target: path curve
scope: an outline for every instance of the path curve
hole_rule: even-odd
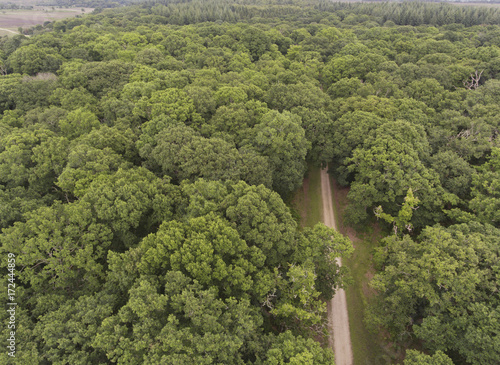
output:
[[[335,354],[335,365],[353,365],[353,358],[350,333],[347,307],[345,291],[339,288],[332,299],[328,304],[328,323],[330,335],[330,346],[333,350]],[[331,190],[330,179],[326,168],[321,170],[321,184],[323,208],[323,222],[329,227],[337,229],[333,206]],[[337,262],[341,267],[341,259],[337,257]]]
[[[13,33],[19,35],[20,35],[20,33],[9,29],[4,28],[0,28],[0,30],[1,30]]]

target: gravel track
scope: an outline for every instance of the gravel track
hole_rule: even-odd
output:
[[[347,307],[345,291],[339,288],[332,299],[328,304],[328,323],[330,335],[330,346],[333,350],[335,354],[335,365],[353,365],[353,359],[351,342]],[[330,179],[326,169],[321,169],[321,182],[323,209],[323,222],[329,227],[337,229],[333,206]],[[337,263],[341,266],[341,259],[337,257]]]

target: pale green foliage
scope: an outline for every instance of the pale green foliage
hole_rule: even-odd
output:
[[[28,129],[15,128],[10,133],[0,136],[0,181],[5,187],[10,188],[18,186],[25,186],[32,177],[30,178],[31,169],[35,166],[33,158],[38,159],[33,155],[35,148],[37,156],[42,152],[37,147],[43,143],[55,137],[54,133],[46,129],[36,129],[32,130]]]
[[[403,233],[405,229],[411,232],[412,226],[410,222],[413,215],[413,210],[418,209],[418,205],[419,201],[418,197],[414,197],[412,189],[410,188],[405,198],[402,207],[398,213],[397,218],[383,212],[381,205],[374,209],[374,213],[377,218],[382,218],[388,223],[393,225],[394,234]]]
[[[150,119],[161,116],[165,116],[179,122],[196,125],[202,121],[201,117],[196,111],[193,102],[184,91],[173,88],[152,92],[151,97],[143,96],[136,104],[136,106],[133,111],[133,114],[145,119]]]
[[[445,354],[441,351],[437,351],[434,355],[428,355],[420,353],[415,350],[408,350],[406,353],[406,357],[403,365],[454,365],[453,361]]]
[[[380,204],[387,213],[391,214],[397,212],[397,207],[395,203],[403,200],[409,188],[418,194],[421,190],[427,192],[419,198],[421,202],[420,207],[413,215],[412,224],[419,228],[427,224],[436,222],[443,218],[440,211],[446,202],[456,203],[458,198],[452,194],[446,193],[440,184],[436,173],[432,170],[425,167],[418,155],[418,151],[406,142],[393,139],[383,133],[364,148],[357,148],[353,153],[353,157],[348,159],[349,170],[356,173],[354,182],[349,193],[351,204],[348,208],[347,213],[349,222],[356,224],[364,221],[368,218],[366,210]]]
[[[90,363],[100,363],[105,361],[106,357],[103,351],[98,351],[91,345],[103,320],[113,314],[113,308],[117,300],[115,296],[102,292],[89,296],[82,296],[75,300],[69,300],[59,308],[49,312],[39,319],[34,329],[34,335],[43,340],[41,351],[45,358],[55,364],[62,364],[66,361],[76,365],[86,365]]]
[[[292,364],[310,365],[323,364],[334,364],[334,357],[332,352],[322,348],[318,343],[311,339],[306,339],[300,336],[295,336],[289,331],[279,334],[276,341],[266,353],[267,359],[266,363],[271,365]]]
[[[130,252],[132,256],[142,256],[140,261],[137,265],[138,273],[144,275],[157,275],[161,277],[165,272],[170,270],[182,272],[205,287],[217,287],[221,296],[226,297],[236,296],[241,297],[262,298],[269,289],[270,278],[263,268],[265,257],[260,249],[254,246],[249,246],[241,238],[237,231],[226,221],[212,213],[208,215],[190,219],[185,223],[174,221],[165,223],[161,226],[156,234],[146,237],[139,246],[136,253]]]
[[[121,167],[127,167],[131,165],[122,159],[122,157],[109,148],[99,149],[83,143],[73,147],[67,158],[67,164],[58,177],[57,184],[64,192],[69,193],[75,196],[79,197],[83,196],[92,182],[101,175],[109,175],[116,171]]]
[[[260,122],[262,117],[269,111],[265,103],[253,100],[243,103],[234,103],[218,107],[212,118],[206,124],[201,127],[201,134],[219,137],[228,140],[233,140],[238,147],[245,140],[253,127]]]
[[[216,102],[218,106],[231,104],[234,103],[244,103],[247,99],[247,95],[245,91],[241,88],[237,87],[230,87],[226,86],[221,88],[215,93],[214,97]]]
[[[193,181],[198,178],[203,178],[209,180],[230,180],[234,181],[243,180],[256,185],[263,184],[271,187],[272,179],[269,158],[261,155],[250,146],[236,149],[233,144],[219,138],[205,138],[198,135],[193,129],[182,124],[169,124],[170,120],[158,119],[149,122],[144,125],[143,133],[137,143],[141,155],[147,159],[148,168],[160,170],[164,174],[169,176],[178,182],[185,180]],[[161,128],[160,132],[154,135],[154,131]]]
[[[40,72],[55,72],[61,64],[63,60],[62,56],[50,48],[40,48],[33,44],[26,46],[18,49],[11,54],[7,60],[8,65],[16,73],[33,75]]]

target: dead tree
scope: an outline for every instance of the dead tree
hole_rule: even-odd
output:
[[[478,88],[480,79],[482,74],[484,70],[482,70],[479,73],[477,69],[475,72],[475,75],[471,73],[470,77],[464,81],[463,82],[464,86],[469,90],[475,89],[473,90],[475,90]]]

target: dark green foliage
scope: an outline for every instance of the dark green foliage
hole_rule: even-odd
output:
[[[493,224],[499,227],[500,225],[500,148],[494,148],[488,162],[478,168],[479,171],[472,176],[472,194],[473,198],[470,202],[470,207],[477,215],[480,221]]]
[[[301,125],[300,117],[286,111],[282,113],[273,111],[266,114],[262,117],[261,123],[257,124],[249,134],[253,138],[244,142],[254,146],[257,151],[269,158],[270,166],[273,172],[273,188],[281,194],[285,195],[299,187],[306,170],[305,159],[310,146],[310,142],[306,140],[304,130]]]
[[[462,358],[473,364],[481,364],[494,362],[499,358],[498,345],[498,314],[499,298],[495,288],[498,281],[500,258],[498,250],[498,239],[500,232],[491,225],[472,222],[468,224],[455,225],[445,228],[440,226],[428,227],[423,230],[418,243],[413,241],[408,235],[398,239],[396,235],[384,240],[385,246],[379,250],[379,259],[383,264],[384,270],[375,276],[372,285],[381,292],[380,304],[374,307],[368,317],[372,325],[385,325],[394,337],[400,340],[408,339],[412,325],[416,337],[425,341],[425,345],[433,350],[454,350]]]
[[[38,74],[37,76],[33,77],[26,76],[22,78],[21,82],[17,84],[10,94],[10,98],[16,109],[25,112],[38,107],[49,107],[49,98],[53,92],[57,85],[56,80],[57,79],[55,75],[49,73],[47,74]]]
[[[40,294],[66,292],[67,297],[72,297],[93,292],[100,287],[100,282],[104,277],[104,260],[113,235],[111,230],[92,216],[92,210],[90,204],[82,202],[71,204],[56,204],[50,207],[42,207],[26,215],[26,222],[17,222],[14,226],[4,230],[1,239],[2,253],[12,252],[18,257],[16,264],[19,269],[17,277],[18,284],[23,284],[33,292]]]
[[[348,239],[322,225],[301,230],[283,200],[301,186],[307,163],[328,167],[339,183],[350,188],[345,222],[365,226],[379,220],[384,229],[396,231],[376,254],[378,269],[373,285],[379,290],[378,304],[370,309],[369,321],[400,346],[423,344],[431,355],[407,351],[406,364],[449,364],[453,361],[480,364],[498,364],[498,272],[500,83],[499,10],[493,7],[460,7],[447,4],[315,2],[307,0],[214,0],[156,0],[113,9],[98,9],[92,14],[35,27],[22,36],[0,38],[0,253],[16,253],[19,326],[19,362],[25,364],[147,363],[246,364],[309,363],[332,364],[332,354],[314,341],[323,335],[326,301],[349,280],[332,258],[348,256],[353,251]],[[83,0],[81,6],[114,7],[129,1]]]

